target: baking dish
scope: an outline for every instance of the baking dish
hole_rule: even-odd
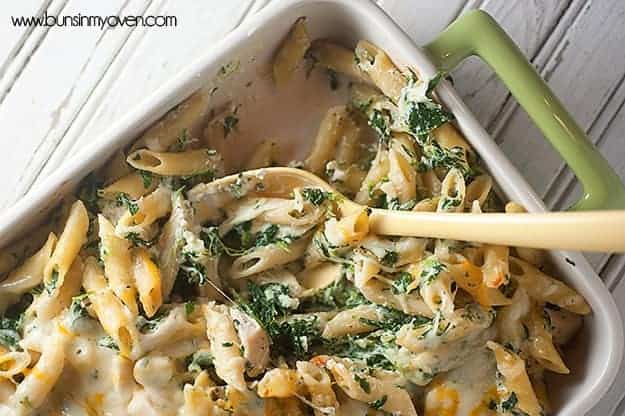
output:
[[[259,109],[265,99],[272,104],[258,117],[256,130],[261,129],[264,137],[248,137],[231,142],[231,150],[241,159],[248,155],[255,139],[278,136],[293,158],[306,152],[308,138],[333,97],[317,97],[318,91],[310,87],[290,91],[279,97],[261,81],[276,47],[298,17],[306,15],[312,38],[329,37],[349,45],[360,39],[370,40],[388,52],[399,64],[414,67],[426,77],[433,77],[440,70],[449,70],[468,55],[478,54],[491,64],[579,176],[587,194],[575,207],[581,209],[624,207],[625,193],[615,174],[585,139],[583,134],[538,78],[501,29],[485,13],[475,12],[464,16],[423,51],[415,46],[405,34],[375,5],[363,0],[290,0],[275,3],[239,27],[151,96],[138,107],[69,161],[0,218],[0,246],[5,245],[36,224],[86,175],[103,164],[115,151],[131,142],[142,131],[184,98],[199,88],[217,88],[210,106],[219,107],[235,97],[243,97]],[[590,409],[608,389],[618,370],[623,348],[623,331],[618,312],[610,294],[584,258],[578,253],[553,252],[549,255],[560,276],[587,299],[594,310],[573,348],[567,355],[573,375],[551,383],[554,407],[559,415],[581,415]],[[506,198],[519,202],[532,211],[544,211],[544,205],[475,119],[448,83],[443,82],[437,91],[441,99],[454,114],[462,131],[494,177]],[[306,116],[292,123],[294,113]]]

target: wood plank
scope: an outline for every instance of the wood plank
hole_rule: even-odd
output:
[[[3,5],[3,14],[9,21],[5,24],[0,26],[0,75],[1,77],[10,61],[15,57],[35,28],[34,26],[30,27],[13,25],[9,19],[15,18],[35,16],[42,14],[48,7],[51,1],[31,0],[5,2]]]
[[[68,119],[61,139],[51,153],[34,182],[33,186],[37,184],[50,173],[61,165],[71,153],[70,150],[75,143],[76,132],[81,131],[84,126],[83,120],[92,114],[93,103],[99,103],[99,96],[95,91],[102,91],[106,86],[105,80],[113,67],[117,64],[124,50],[131,51],[135,48],[131,38],[142,40],[143,28],[132,28],[124,27],[105,34],[93,51],[91,60],[77,81],[78,88],[85,92],[84,98],[72,119]],[[120,12],[120,16],[157,14],[160,2],[152,2],[152,0],[131,0]]]
[[[62,138],[65,131],[88,96],[95,80],[99,78],[97,71],[91,71],[95,67],[101,67],[101,58],[95,53],[106,36],[123,37],[124,30],[120,28],[102,30],[94,27],[52,27],[31,56],[0,107],[0,122],[8,131],[13,145],[6,150],[7,169],[15,173],[0,185],[0,206],[5,207],[27,191]],[[60,16],[67,16],[76,14],[105,16],[118,14],[123,7],[132,7],[141,1],[116,0],[104,2],[89,2],[70,0],[63,8]],[[101,50],[106,57],[110,55],[109,49]]]
[[[612,43],[617,44],[625,39],[625,33],[617,33],[606,27],[617,23],[625,8],[622,2],[607,1],[587,5],[576,15],[570,27],[558,42],[542,71],[551,86],[583,128],[587,130],[595,143],[600,139],[606,120],[612,119],[623,95],[617,87],[624,74],[625,55],[613,53],[603,45]],[[498,141],[502,141],[502,148],[546,202],[547,206],[553,209],[561,209],[569,205],[580,192],[574,190],[574,177],[558,155],[532,124],[527,115],[512,101],[498,122],[504,126],[498,134]],[[590,254],[586,256],[597,270],[607,261],[608,256],[604,254]],[[623,145],[622,150],[614,149],[613,154],[615,161],[622,160],[625,150]],[[620,142],[616,139],[609,138],[606,143]],[[518,132],[523,132],[523,136],[518,138]],[[549,47],[556,45],[552,40]]]
[[[388,15],[419,45],[423,45],[432,40],[459,15],[460,11],[465,7],[467,0],[423,1],[389,0],[377,0],[376,3],[385,10]]]
[[[50,29],[49,27],[31,27],[26,29],[18,40],[18,44],[14,45],[10,42],[3,43],[3,46],[7,48],[2,50],[2,54],[5,58],[2,64],[2,68],[0,82],[0,103],[3,101],[6,95],[22,72],[33,54],[40,45],[48,33]],[[64,8],[68,0],[52,0],[42,5],[41,10],[46,12],[49,16],[57,16]]]
[[[622,133],[623,121],[625,114],[624,104],[625,100],[625,78],[621,78],[619,86],[613,91],[608,102],[604,107],[598,117],[593,121],[591,126],[588,130],[588,134],[604,156],[624,181],[625,179],[625,137]],[[546,200],[557,209],[569,206],[581,195],[581,187],[571,170],[563,164],[558,174],[550,185],[550,191]]]
[[[149,28],[138,28],[129,37],[126,43],[120,50],[102,78],[92,91],[83,109],[65,135],[62,145],[55,151],[40,178],[60,165],[67,155],[73,153],[83,146],[88,145],[89,139],[97,136],[174,74],[183,68],[206,48],[221,38],[239,24],[250,13],[264,7],[267,1],[237,0],[224,3],[224,7],[216,8],[208,2],[188,3],[170,1],[154,3],[146,13],[176,15],[180,23],[177,27],[164,30],[156,30]]]
[[[625,32],[611,30],[620,23],[625,4],[618,0],[608,0],[589,3],[577,17],[550,58],[542,72],[551,87],[562,100],[583,128],[588,129],[601,112],[625,71],[625,55],[604,46],[608,44],[618,45],[625,41]],[[533,125],[525,113],[515,108],[511,118],[500,135],[503,150],[523,173],[530,184],[542,195],[553,190],[549,188],[550,179],[558,173],[562,164],[561,158],[542,137],[540,133]]]
[[[528,1],[515,2],[498,0],[490,0],[486,1],[472,0],[467,5],[466,9],[475,9],[479,8],[491,14],[506,31],[528,58],[533,60],[567,10],[571,5],[571,1],[557,1],[545,0],[528,2]],[[470,59],[452,74],[456,88],[483,126],[487,127],[492,124],[510,95],[507,89],[487,65],[477,59]],[[579,2],[575,2],[572,11],[576,9]]]
[[[612,94],[611,98],[598,117],[593,122],[589,130],[589,135],[594,141],[599,150],[625,183],[625,137],[623,133],[625,126],[625,80],[622,79],[620,85]],[[562,209],[569,206],[578,199],[582,192],[581,186],[570,169],[564,164],[550,187],[551,191],[546,198],[555,209]],[[603,271],[606,267],[607,263],[612,261],[608,253],[590,253],[586,256],[597,270],[602,270],[601,275],[603,279],[610,279],[611,274],[617,273],[621,276],[625,274],[625,265],[618,271],[611,268],[609,274]],[[618,259],[624,256],[613,256]]]

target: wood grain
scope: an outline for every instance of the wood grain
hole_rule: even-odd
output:
[[[541,49],[566,10],[570,7],[570,3],[562,1],[523,1],[519,2],[489,1],[484,1],[471,0],[464,9],[472,9],[479,8],[486,11],[496,18],[498,22],[518,45],[527,57],[533,60]],[[482,62],[476,59],[472,59],[461,66],[458,70],[454,71],[453,76],[456,81],[455,86],[482,125],[490,127],[510,96],[508,90],[492,71]],[[542,63],[538,62],[536,66],[540,67]]]
[[[620,44],[625,38],[625,33],[615,34],[612,28],[622,20],[622,14],[617,11],[624,8],[620,0],[606,0],[601,2],[593,2],[584,6],[568,28],[563,38],[552,52],[542,72],[549,84],[584,129],[588,131],[607,103],[612,93],[618,85],[625,70],[625,54],[616,53],[610,48],[605,47],[607,40]],[[551,179],[555,177],[562,168],[563,164],[560,157],[543,138],[524,112],[515,107],[512,115],[499,135],[501,146],[525,175],[529,183],[544,197],[557,190],[550,187]],[[593,35],[588,37],[589,25],[593,26]],[[553,205],[555,201],[549,198],[546,203]]]

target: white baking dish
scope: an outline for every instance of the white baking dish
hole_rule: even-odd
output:
[[[70,160],[0,217],[0,246],[4,246],[38,223],[86,174],[102,165],[113,152],[131,142],[138,134],[172,107],[198,88],[220,84],[212,106],[225,102],[229,96],[244,95],[248,103],[258,99],[272,102],[254,123],[252,130],[258,130],[265,123],[264,137],[235,139],[232,144],[238,157],[244,157],[252,147],[249,141],[279,135],[291,154],[297,156],[304,153],[321,116],[333,98],[324,96],[318,101],[311,98],[314,89],[292,91],[286,94],[298,100],[283,105],[276,105],[274,93],[260,81],[247,88],[248,83],[266,72],[266,66],[277,46],[297,18],[304,15],[312,37],[330,37],[350,46],[360,39],[367,39],[387,51],[399,64],[412,66],[427,77],[434,76],[436,69],[423,52],[375,5],[365,0],[290,0],[277,2],[253,17],[218,44],[207,47],[206,52],[168,83],[164,85],[139,106]],[[619,313],[609,292],[581,254],[553,252],[551,258],[561,277],[587,299],[594,312],[586,319],[584,329],[564,358],[572,371],[571,375],[558,378],[549,385],[556,415],[582,415],[593,407],[613,382],[621,360],[623,348],[623,332]],[[483,129],[450,85],[444,81],[438,89],[439,96],[456,117],[460,128],[477,152],[507,198],[521,203],[533,211],[545,211],[543,203]],[[241,68],[232,77],[214,79],[223,64],[238,61]],[[297,123],[289,123],[298,114]]]

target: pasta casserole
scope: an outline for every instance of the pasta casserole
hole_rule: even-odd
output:
[[[66,197],[47,223],[0,253],[0,415],[313,415],[540,416],[551,412],[545,373],[570,373],[560,351],[579,329],[590,307],[578,293],[549,274],[544,253],[535,249],[413,237],[376,235],[369,230],[369,208],[343,215],[338,207],[346,197],[368,207],[410,211],[455,212],[524,211],[515,202],[501,203],[493,191],[493,181],[453,123],[453,116],[436,99],[435,88],[442,75],[426,80],[412,68],[399,69],[384,51],[363,40],[352,50],[326,39],[309,39],[304,18],[297,20],[275,55],[270,76],[276,89],[305,80],[309,72],[326,73],[332,90],[342,83],[348,101],[328,109],[306,158],[290,162],[290,166],[311,171],[331,184],[337,192],[311,187],[294,188],[280,194],[268,189],[262,170],[282,162],[280,145],[268,137],[243,164],[228,155],[230,138],[245,124],[235,103],[224,110],[211,108],[212,89],[201,89],[163,117],[129,147],[115,154],[102,168],[88,176],[73,195]],[[223,187],[214,179],[237,173],[236,180]],[[237,68],[224,66],[221,75]]]

